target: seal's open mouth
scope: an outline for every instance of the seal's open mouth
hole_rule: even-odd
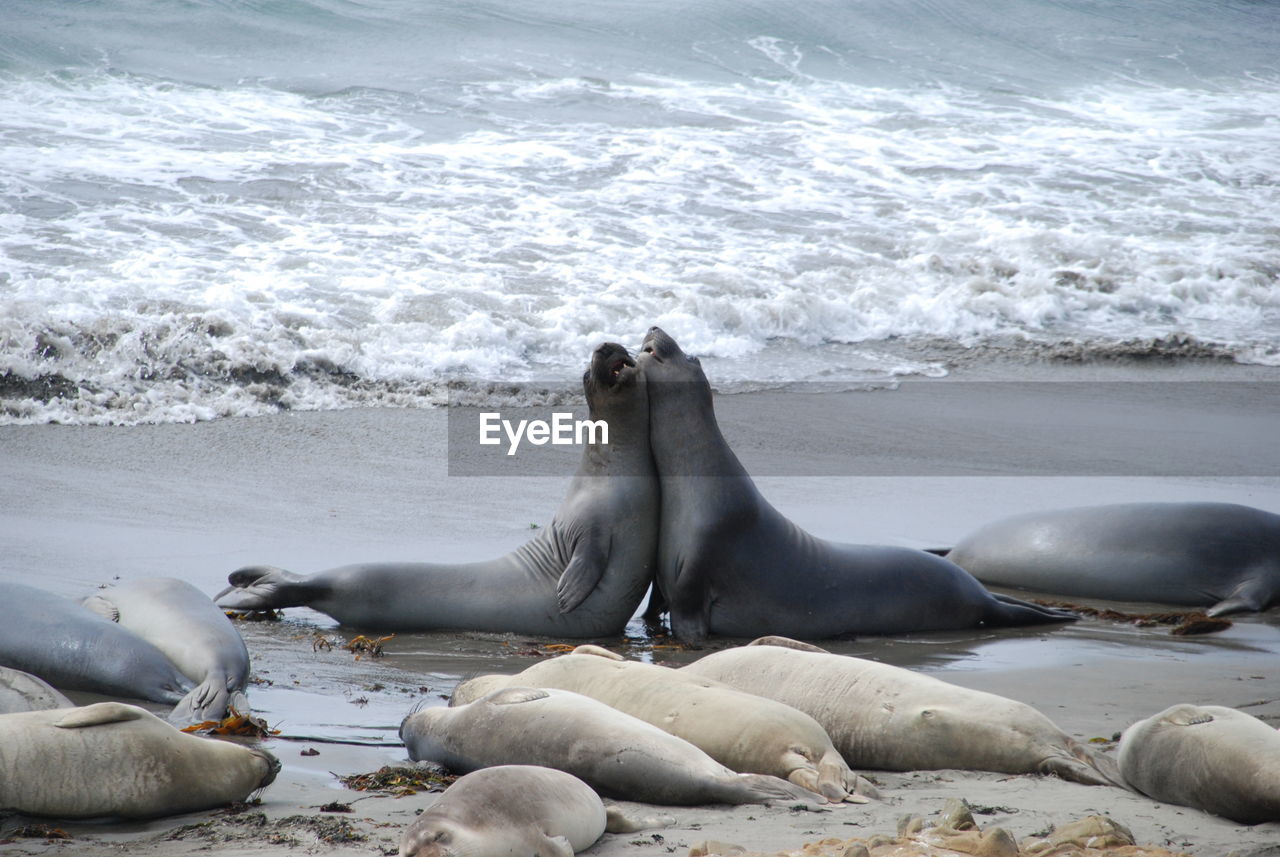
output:
[[[610,363],[609,368],[610,379],[616,384],[624,367],[629,367],[635,368],[636,362],[629,357],[622,357]]]

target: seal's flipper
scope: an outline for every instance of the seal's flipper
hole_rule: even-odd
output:
[[[171,723],[182,726],[216,720],[220,721],[227,717],[230,695],[226,683],[225,677],[219,674],[210,674],[177,703],[166,719]]]
[[[771,635],[757,638],[746,645],[751,646],[772,646],[816,653],[830,654],[830,651],[819,646],[785,637]]]
[[[1266,600],[1271,588],[1261,575],[1250,575],[1240,582],[1229,595],[1206,611],[1206,616],[1215,617],[1245,612],[1259,612],[1266,608]]]
[[[100,595],[92,595],[81,599],[80,604],[91,611],[113,622],[119,622],[119,610],[115,604]]]
[[[151,715],[146,711],[136,706],[115,702],[102,702],[71,710],[53,725],[58,728],[83,728],[142,719]]]
[[[606,804],[606,832],[615,833],[629,833],[649,829],[670,827],[676,825],[676,819],[668,815],[660,815],[637,817],[629,816],[620,808],[614,805]]]
[[[252,566],[239,569],[228,576],[229,586],[216,595],[213,600],[219,607],[236,610],[267,610],[306,605],[309,599],[305,589],[299,585],[305,581],[304,577],[275,567],[267,566]]]
[[[716,797],[719,802],[731,804],[758,804],[769,805],[781,803],[812,805],[821,805],[827,802],[822,796],[774,776],[758,774],[734,774],[716,780],[721,787]]]
[[[1064,780],[1092,786],[1114,786],[1122,788],[1128,788],[1115,761],[1111,757],[1093,753],[1082,747],[1072,747],[1073,756],[1053,756],[1042,761],[1038,767],[1039,773],[1055,775]]]
[[[549,694],[544,690],[534,688],[516,687],[502,689],[494,692],[485,697],[483,701],[496,705],[503,705],[520,704],[548,698]]]
[[[608,563],[609,551],[608,543],[602,544],[596,539],[583,537],[575,547],[572,557],[557,582],[557,597],[560,613],[568,613],[580,605],[596,588],[603,576]]]
[[[596,656],[616,661],[624,661],[627,659],[616,653],[597,645],[591,644],[584,644],[576,647],[572,650],[571,654],[576,654]]]
[[[995,603],[990,605],[982,620],[983,624],[989,627],[1004,627],[1077,621],[1079,616],[1070,610],[1043,606],[1001,594],[991,593]]]
[[[573,857],[574,851],[568,839],[563,836],[556,836],[552,837],[544,835],[535,852],[535,857]]]

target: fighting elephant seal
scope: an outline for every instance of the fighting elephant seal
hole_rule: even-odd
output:
[[[245,690],[249,677],[250,661],[244,641],[223,611],[216,607],[210,598],[190,584],[173,578],[147,578],[118,583],[100,590],[80,602],[87,608],[115,622],[153,644],[187,677],[197,683],[196,687],[176,705],[170,719],[176,722],[195,722],[225,718],[232,707],[242,714],[250,713]]]
[[[540,766],[508,765],[477,770],[458,779],[402,833],[399,857],[568,857],[593,845],[604,832],[631,832],[674,822],[669,818],[632,820],[615,807],[606,807],[593,790],[579,779],[562,771]]]
[[[73,601],[23,584],[0,583],[0,664],[32,673],[56,687],[176,705],[192,688],[192,684],[154,645]]]
[[[1121,735],[1118,753],[1119,770],[1130,785],[1155,800],[1193,807],[1246,824],[1280,821],[1280,731],[1249,715],[1227,707],[1178,704],[1128,727]]]
[[[392,630],[460,629],[569,637],[607,636],[621,633],[646,592],[652,577],[658,515],[657,483],[648,444],[646,383],[623,346],[609,343],[597,347],[583,381],[591,419],[608,422],[608,444],[594,441],[584,447],[580,466],[552,523],[526,545],[497,560],[467,564],[375,563],[345,566],[306,577],[267,567],[245,568],[230,574],[230,586],[214,599],[223,608],[258,610],[307,605],[347,625]]]
[[[41,816],[64,818],[145,818],[203,810],[245,799],[249,794],[272,783],[280,763],[268,753],[222,741],[185,734],[138,707],[111,701],[78,708],[0,715],[0,808]]]
[[[74,703],[42,679],[22,671],[0,666],[0,714],[74,707]]]
[[[580,646],[572,653],[540,662],[514,676],[483,676],[458,684],[453,699],[462,703],[502,686],[553,688],[583,694],[683,739],[734,771],[777,776],[834,801],[866,802],[857,793],[860,783],[864,791],[874,791],[849,768],[821,726],[813,718],[786,705],[663,666],[628,661],[598,646]]]
[[[711,389],[697,358],[686,356],[672,338],[656,327],[649,330],[637,361],[648,383],[650,409],[650,439],[661,487],[661,516],[656,587],[670,614],[671,631],[682,641],[699,642],[709,634],[750,638],[768,633],[810,639],[860,633],[879,634],[1070,621],[1074,615],[991,594],[972,575],[932,554],[900,547],[840,544],[813,537],[777,511],[762,495],[721,434],[714,413]]]
[[[1280,516],[1241,504],[1197,503],[1132,503],[1070,508],[1015,516],[986,525],[960,541],[945,557],[987,584],[1070,596],[1206,607],[1210,616],[1261,610],[1280,603]]]
[[[1040,712],[1023,703],[981,691],[966,689],[908,670],[863,659],[833,654],[815,646],[770,636],[746,646],[712,653],[680,670],[782,702],[813,716],[825,729],[848,764],[866,768],[897,771],[960,769],[1015,773],[1051,773],[1072,781],[1093,785],[1123,785],[1114,762],[1072,739]]]
[[[406,717],[399,732],[412,760],[432,760],[464,773],[496,765],[520,764],[549,766],[575,775],[603,794],[615,798],[665,805],[739,804],[810,800],[805,791],[789,783],[769,776],[735,773],[687,742],[595,700],[566,691],[510,687],[494,691],[470,703],[448,708],[425,708]]]

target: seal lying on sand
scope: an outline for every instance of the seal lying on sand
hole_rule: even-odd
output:
[[[897,771],[960,769],[1015,773],[1053,773],[1065,779],[1091,785],[1124,785],[1114,762],[1072,739],[1040,712],[1020,702],[984,692],[963,688],[908,670],[857,658],[833,654],[814,646],[778,637],[765,637],[747,646],[712,653],[680,670],[783,702],[810,715],[823,726],[846,761],[858,767]]]
[[[1208,616],[1263,610],[1280,602],[1280,515],[1241,505],[1221,503],[1132,503],[1062,509],[1016,516],[989,524],[963,539],[945,556],[987,584],[1070,596],[1208,607]]]
[[[345,566],[306,577],[267,567],[244,568],[229,575],[230,586],[215,598],[219,606],[240,610],[262,610],[304,605],[328,614],[345,625],[392,630],[460,629],[569,637],[588,637],[620,634],[652,581],[658,514],[657,482],[648,445],[648,405],[644,381],[624,347],[608,342],[596,349],[583,381],[591,419],[608,422],[608,443],[587,444],[577,473],[551,525],[523,547],[497,560],[467,564],[374,563]]]
[[[173,704],[177,704],[192,688],[192,684],[154,645],[73,601],[23,584],[0,583],[0,664],[28,672],[60,688]]]
[[[5,667],[0,667],[0,714],[74,707],[74,703],[43,680],[26,672]]]
[[[1280,731],[1249,715],[1227,707],[1178,704],[1128,727],[1121,736],[1118,753],[1119,769],[1129,785],[1158,801],[1193,807],[1246,824],[1280,821]]]
[[[179,702],[170,718],[175,722],[194,722],[223,719],[231,706],[242,714],[249,714],[249,704],[244,692],[248,680],[250,665],[248,651],[238,631],[209,597],[190,584],[173,578],[149,578],[117,583],[81,600],[84,606],[115,622],[153,644],[186,676],[197,683],[196,688]]]
[[[471,703],[450,708],[424,708],[404,719],[399,732],[413,760],[433,760],[461,773],[497,765],[524,764],[553,767],[577,776],[602,794],[615,798],[665,805],[735,804],[807,801],[812,797],[792,784],[769,776],[734,773],[689,743],[593,699],[565,691],[509,687],[495,691]]]
[[[839,544],[814,537],[783,516],[766,501],[721,434],[714,413],[710,386],[696,358],[686,356],[671,337],[655,326],[646,336],[638,363],[647,380],[650,406],[650,440],[661,484],[661,518],[656,585],[669,610],[671,630],[683,642],[699,642],[709,634],[751,638],[770,633],[812,639],[859,633],[879,634],[1069,621],[1073,614],[991,594],[971,574],[927,552],[898,547]]]
[[[593,845],[604,832],[631,832],[657,826],[667,826],[675,820],[668,818],[630,820],[616,807],[606,808],[594,791],[579,779],[556,769],[535,766],[509,765],[483,769],[460,778],[402,833],[399,857],[568,857]]]
[[[628,661],[595,645],[580,646],[570,654],[539,662],[515,676],[482,676],[459,684],[452,699],[462,703],[502,686],[557,688],[588,696],[684,739],[732,770],[777,776],[832,800],[866,801],[856,794],[860,780],[840,756],[825,731],[813,718],[786,705],[667,667]],[[864,780],[863,791],[875,792]]]
[[[0,715],[0,807],[32,815],[65,818],[146,818],[207,809],[245,799],[249,794],[272,783],[280,763],[268,753],[227,742],[184,734],[137,706],[108,702],[77,708]]]

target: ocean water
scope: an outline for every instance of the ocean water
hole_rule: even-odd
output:
[[[949,352],[975,345],[1029,360],[1067,344],[1074,354],[1191,353],[1280,366],[1280,5],[1273,2],[977,0],[721,0],[421,2],[417,0],[102,0],[6,0],[0,25],[0,423],[126,423],[200,420],[294,408],[441,404],[451,389],[530,379],[572,379],[601,339],[636,346],[648,325],[662,324],[724,385],[945,374]]]

